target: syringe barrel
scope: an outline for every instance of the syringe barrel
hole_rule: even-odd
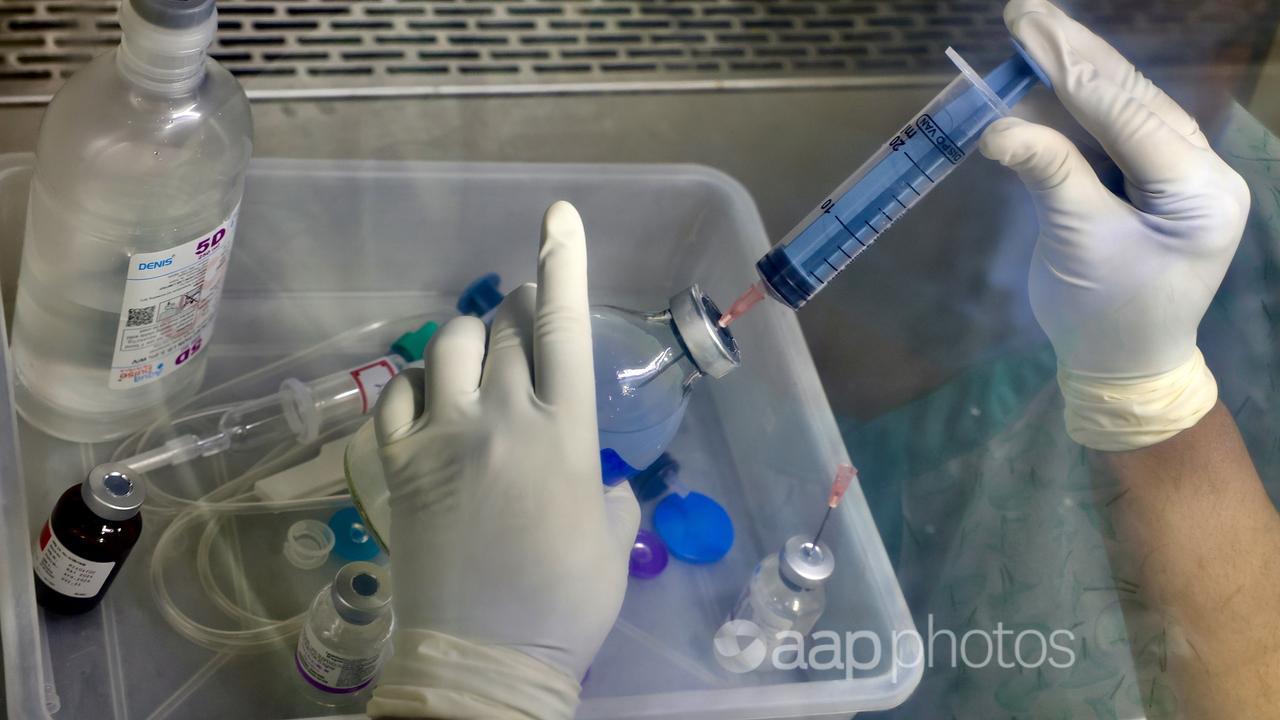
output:
[[[311,443],[324,432],[340,424],[365,414],[370,410],[384,386],[405,367],[406,363],[399,355],[392,354],[346,370],[339,371],[307,383],[292,379],[287,380],[281,385],[280,396],[287,421],[301,443]]]
[[[852,175],[841,184],[792,231],[756,264],[759,273],[772,296],[797,310],[971,154],[984,129],[1003,114],[1003,110],[963,74],[957,77]],[[1013,106],[1037,81],[1037,73],[1018,53],[983,78],[991,90],[1006,106]]]

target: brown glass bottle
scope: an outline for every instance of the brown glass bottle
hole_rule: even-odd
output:
[[[139,510],[145,497],[145,489],[140,481],[131,479],[129,468],[115,463],[95,467],[84,482],[70,487],[61,495],[41,532],[35,559],[35,584],[37,602],[47,610],[61,614],[79,614],[94,608],[106,593],[141,534],[142,520]]]

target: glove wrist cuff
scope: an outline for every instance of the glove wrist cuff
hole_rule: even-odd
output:
[[[520,651],[501,646],[476,644],[440,633],[426,630],[402,629],[394,633],[395,652],[385,668],[367,708],[368,715],[373,718],[449,718],[453,720],[489,719],[568,720],[575,712],[581,687],[573,678]]]
[[[1064,397],[1067,434],[1075,441],[1092,449],[1106,451],[1125,451],[1138,449],[1159,443],[1196,424],[1217,402],[1217,384],[1197,347],[1192,357],[1179,367],[1159,375],[1136,378],[1118,379],[1074,372],[1059,366],[1058,381]]]

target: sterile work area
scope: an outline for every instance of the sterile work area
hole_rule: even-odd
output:
[[[156,720],[346,718],[1134,720],[1280,717],[1280,624],[1269,610],[1280,587],[1280,343],[1280,3],[1240,0],[0,0],[0,634],[3,707],[12,720]]]

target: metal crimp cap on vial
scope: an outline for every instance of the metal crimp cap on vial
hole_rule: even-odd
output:
[[[177,30],[190,28],[199,25],[214,15],[215,9],[215,0],[128,0],[131,6],[140,18],[158,27]]]
[[[795,585],[805,588],[815,588],[826,582],[833,573],[835,565],[834,557],[829,547],[821,542],[814,546],[810,537],[797,535],[788,539],[780,553],[780,571],[785,579]]]
[[[96,467],[91,471],[82,485],[81,496],[89,510],[102,519],[114,521],[122,521],[127,520],[137,514],[145,499],[145,487],[141,481],[131,477],[132,470],[123,464],[115,463],[106,463]]]
[[[669,306],[675,328],[698,369],[714,378],[721,378],[741,364],[740,352],[733,336],[728,329],[719,327],[718,322],[722,314],[713,301],[696,284],[672,296]]]
[[[359,561],[347,564],[339,570],[331,586],[331,597],[337,613],[344,619],[354,624],[364,625],[372,622],[388,611],[391,598],[391,580],[389,571],[385,567],[368,562]]]

